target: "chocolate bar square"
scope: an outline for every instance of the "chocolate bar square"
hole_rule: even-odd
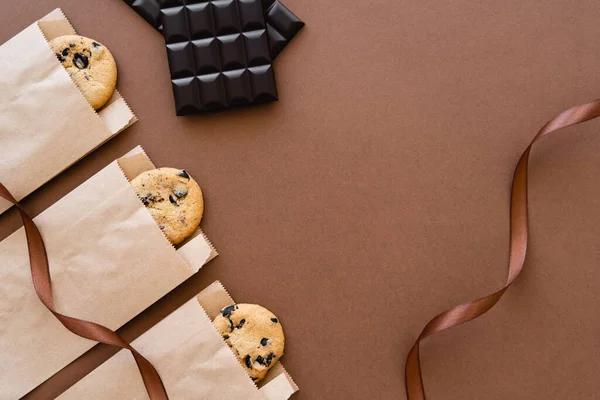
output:
[[[266,13],[265,19],[267,23],[267,29],[270,46],[271,56],[274,60],[279,54],[295,36],[305,25],[301,20],[282,3],[278,0],[263,0],[263,8]]]
[[[277,92],[267,35],[267,26],[264,19],[261,0],[161,0],[160,4],[163,33],[165,37],[175,99],[177,115],[186,115],[250,104],[263,103],[277,100]]]
[[[132,9],[142,17],[150,24],[158,30],[162,31],[162,23],[160,17],[160,8],[157,0],[124,0]]]
[[[262,0],[264,19],[266,23],[267,34],[271,58],[274,60],[277,56],[302,28],[305,24],[301,20],[282,3],[278,0]],[[159,0],[126,0],[124,1],[149,23],[157,29],[162,32],[163,28],[162,24]],[[254,28],[244,25],[245,30],[255,29]]]

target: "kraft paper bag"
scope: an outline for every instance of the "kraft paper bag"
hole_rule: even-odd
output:
[[[48,41],[59,36],[77,33],[59,8],[0,46],[0,135],[0,180],[19,201],[136,121],[136,117],[117,91],[107,105],[97,112],[93,109],[73,82],[48,45]],[[0,214],[12,206],[4,199],[0,199]]]
[[[256,386],[210,321],[226,306],[235,303],[220,282],[215,282],[196,297],[182,306],[135,340],[132,345],[146,356],[159,372],[170,398],[176,400],[219,400],[224,399],[255,400],[286,400],[299,389],[279,361],[269,372],[267,377]],[[125,351],[121,351],[107,361],[60,396],[58,400],[109,399],[148,400],[148,396],[142,383],[134,359]]]
[[[129,179],[155,167],[140,147],[113,162],[49,208],[34,219],[42,234],[47,250],[57,312],[99,323],[116,330],[191,276],[217,254],[200,229],[194,237],[176,250],[163,234],[129,184]],[[25,232],[23,227],[0,243],[0,348],[0,399],[13,400],[23,396],[95,345],[97,343],[72,334],[46,309],[36,295],[32,283]],[[185,259],[194,259],[194,266],[189,265]]]

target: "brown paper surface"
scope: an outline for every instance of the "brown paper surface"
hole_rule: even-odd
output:
[[[541,125],[558,112],[600,97],[599,48],[600,1],[594,0],[481,0],[363,1],[283,0],[307,25],[274,62],[280,101],[264,106],[184,118],[176,116],[163,36],[120,0],[5,0],[0,15],[0,40],[6,40],[47,10],[62,6],[79,29],[115,48],[121,74],[119,87],[141,121],[25,200],[28,210],[37,214],[117,157],[140,143],[158,165],[183,166],[201,183],[208,200],[202,227],[223,254],[127,328],[132,338],[220,278],[237,300],[267,305],[286,322],[286,368],[302,388],[293,400],[405,400],[403,368],[409,350],[426,322],[444,309],[501,288],[506,278],[510,184],[518,158]],[[420,348],[428,400],[597,400],[600,371],[600,267],[600,184],[600,121],[592,121],[541,141],[533,150],[529,178],[530,234],[528,258],[523,274],[494,309],[484,317],[426,340]],[[26,400],[49,400],[107,358],[99,348],[51,379]],[[0,216],[0,233],[4,238],[20,224],[15,209]]]
[[[220,282],[215,282],[199,294],[196,298],[189,301],[134,341],[133,346],[152,362],[159,372],[170,398],[180,400],[207,399],[205,400],[238,399],[286,400],[299,389],[279,361],[270,371],[258,389],[213,326],[211,321],[222,308],[234,302]],[[148,399],[145,389],[139,378],[135,361],[126,351],[121,351],[114,356],[59,397],[60,400],[77,400],[85,398],[104,398],[144,400]]]
[[[100,145],[135,122],[137,118],[117,91],[108,104],[97,113],[88,103],[49,48],[47,41],[62,35],[75,34],[74,30],[59,8],[0,46],[0,135],[0,179],[19,201]],[[8,203],[3,198],[0,202],[0,213],[9,208]]]
[[[188,278],[217,253],[202,234],[177,250],[170,244],[139,200],[116,160],[34,219],[44,238],[50,266],[55,303],[58,311],[67,315],[100,323],[114,330],[120,327]],[[0,299],[0,352],[2,359],[0,366],[0,399],[15,399],[25,394],[97,343],[78,337],[66,330],[42,304],[35,294],[31,281],[25,233],[22,228],[0,243]],[[123,169],[129,172],[145,168],[152,168],[152,164],[139,147],[121,159]],[[194,260],[193,267],[187,264],[177,251]]]

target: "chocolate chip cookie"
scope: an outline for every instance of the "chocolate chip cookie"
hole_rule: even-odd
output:
[[[131,181],[132,186],[140,199],[171,243],[177,245],[195,232],[199,225],[204,211],[204,204],[202,192],[196,181],[184,170],[172,168],[160,168],[142,173]]]
[[[226,342],[232,349],[241,363],[246,369],[253,381],[258,381],[264,378],[269,369],[277,362],[284,352],[285,339],[283,329],[277,317],[268,310],[258,305],[250,304],[236,304],[224,308],[214,320],[213,323]]]
[[[85,37],[74,35],[69,35],[56,38],[50,42],[50,46],[55,53],[58,59],[94,109],[99,109],[107,103],[115,91],[117,79],[117,69],[115,61],[109,50],[98,42]]]

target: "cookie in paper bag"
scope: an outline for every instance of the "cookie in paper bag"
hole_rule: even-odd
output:
[[[254,381],[258,381],[264,378],[269,369],[277,362],[284,352],[285,339],[283,329],[277,317],[268,310],[258,305],[250,304],[236,304],[224,308],[214,320],[213,324],[234,352],[241,364],[247,368],[247,372]]]
[[[131,181],[132,186],[138,196],[170,242],[175,245],[179,244],[194,233],[200,224],[204,209],[204,204],[202,192],[196,181],[184,170],[172,168],[159,168],[143,172]]]
[[[103,45],[91,39],[76,35],[59,36],[50,42],[50,46],[63,66],[69,74],[73,81],[93,108],[97,110],[104,106],[110,99],[115,91],[117,79],[117,68],[116,63],[110,51]]]

